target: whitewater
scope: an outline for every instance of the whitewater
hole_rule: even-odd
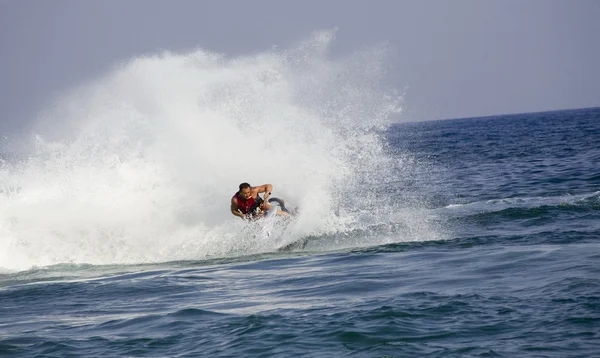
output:
[[[396,180],[397,169],[416,166],[409,156],[390,156],[382,133],[401,111],[402,98],[397,91],[380,84],[388,69],[386,44],[373,46],[341,58],[329,54],[335,31],[324,31],[285,50],[271,50],[237,58],[202,50],[182,54],[164,53],[133,58],[115,66],[103,76],[68,91],[38,117],[38,124],[28,139],[28,151],[17,160],[3,160],[0,169],[0,269],[12,271],[63,263],[99,265],[153,263],[250,254],[273,250],[281,243],[247,242],[251,239],[240,234],[245,224],[229,214],[229,201],[241,181],[257,185],[272,183],[275,187],[274,196],[284,198],[291,206],[303,208],[294,230],[286,233],[285,243],[307,236],[364,229],[364,214],[380,223],[398,219],[383,217],[392,211],[419,232],[401,240],[423,240],[440,237],[413,210],[401,210],[384,195],[375,195],[373,185]],[[395,240],[388,237],[361,243],[367,245]],[[243,241],[243,250],[234,250]]]

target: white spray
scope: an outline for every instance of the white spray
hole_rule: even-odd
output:
[[[384,73],[385,47],[377,47],[337,60],[331,59],[327,52],[334,33],[322,32],[288,51],[270,51],[240,58],[230,58],[203,51],[180,55],[166,53],[151,57],[135,58],[95,82],[79,88],[67,95],[52,109],[44,113],[36,138],[36,149],[27,159],[0,166],[0,267],[11,270],[62,263],[126,264],[194,259],[227,255],[237,243],[243,223],[229,212],[229,203],[240,182],[275,184],[274,196],[284,198],[290,206],[300,206],[303,213],[294,229],[297,236],[339,230],[349,223],[348,217],[334,215],[348,192],[355,196],[353,203],[365,202],[369,192],[357,187],[367,172],[371,177],[389,159],[384,153],[384,145],[377,132],[388,125],[390,114],[399,112],[399,97],[393,92],[380,89],[379,83]]]

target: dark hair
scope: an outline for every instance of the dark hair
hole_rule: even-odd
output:
[[[251,187],[249,183],[243,182],[245,183],[241,183],[239,186],[239,191],[243,190],[241,189],[249,188]]]

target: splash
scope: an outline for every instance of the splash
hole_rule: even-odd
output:
[[[44,113],[35,137],[35,150],[26,160],[2,165],[0,175],[3,187],[0,191],[0,268],[18,269],[62,263],[125,264],[173,261],[227,255],[240,239],[243,223],[229,214],[229,201],[241,181],[255,184],[274,183],[274,195],[286,199],[289,205],[302,207],[302,214],[294,232],[296,236],[340,230],[358,221],[339,213],[369,210],[373,194],[363,186],[388,174],[382,169],[391,165],[380,133],[389,124],[391,115],[400,111],[400,97],[395,91],[379,88],[385,72],[386,46],[376,46],[343,58],[333,59],[328,52],[335,32],[321,32],[292,48],[233,58],[205,51],[182,54],[163,53],[159,55],[132,59],[96,81],[71,91],[53,108]]]

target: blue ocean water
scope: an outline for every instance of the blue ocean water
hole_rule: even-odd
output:
[[[142,357],[252,356],[256,357],[325,356],[388,357],[424,356],[433,357],[585,357],[600,356],[600,108],[399,124],[391,125],[381,134],[391,160],[385,176],[366,177],[363,189],[373,194],[375,206],[356,216],[362,224],[301,237],[297,245],[286,251],[269,250],[163,262],[125,264],[56,263],[0,273],[0,356],[13,357],[121,356]],[[407,223],[407,207],[427,217],[427,222]],[[376,209],[385,201],[384,213]]]

